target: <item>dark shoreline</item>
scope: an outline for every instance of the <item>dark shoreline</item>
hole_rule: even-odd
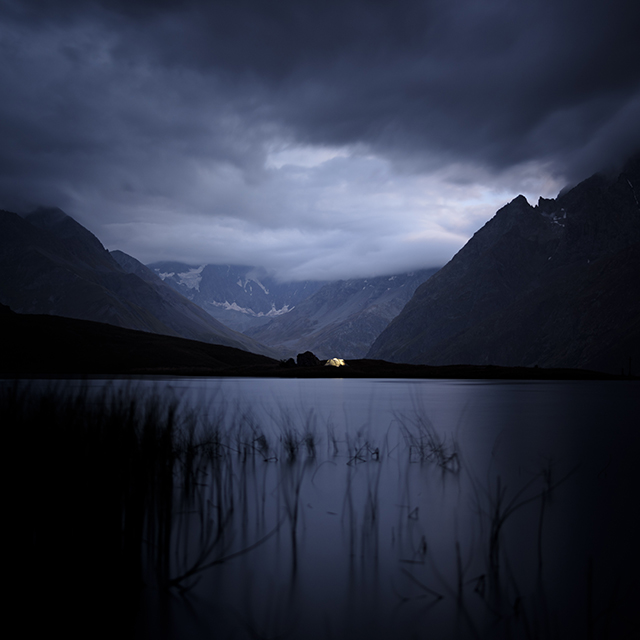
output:
[[[439,366],[400,364],[377,360],[358,359],[347,361],[347,366],[297,366],[229,347],[198,342],[175,337],[142,332],[90,321],[43,315],[29,315],[10,312],[0,314],[0,327],[5,343],[0,361],[0,378],[8,379],[29,378],[111,378],[145,376],[174,377],[267,377],[290,378],[370,378],[512,380],[639,380],[638,376],[574,369],[552,369],[533,367],[507,367],[488,365],[455,365]]]

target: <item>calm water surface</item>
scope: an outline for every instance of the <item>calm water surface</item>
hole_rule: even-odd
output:
[[[202,425],[215,424],[230,438],[226,465],[202,477],[199,507],[175,513],[172,575],[188,576],[169,589],[148,587],[143,595],[137,633],[139,637],[170,638],[455,638],[635,637],[639,627],[634,609],[638,594],[638,543],[640,539],[638,481],[640,385],[636,382],[497,382],[493,381],[214,379],[90,381],[91,389],[128,384],[141,394],[153,389],[163,398],[180,398],[182,411],[195,410]]]

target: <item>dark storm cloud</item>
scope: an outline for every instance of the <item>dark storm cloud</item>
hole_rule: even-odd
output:
[[[640,141],[638,102],[640,91],[640,8],[627,0],[598,1],[570,0],[466,0],[430,2],[304,2],[225,1],[77,2],[9,2],[14,19],[41,29],[86,24],[101,28],[112,37],[110,51],[115,64],[148,64],[151,68],[186,69],[211,77],[236,99],[239,111],[250,122],[262,120],[278,124],[301,141],[335,145],[366,143],[402,159],[408,151],[415,159],[464,157],[497,168],[532,159],[552,160],[559,171],[574,176],[633,150]]]
[[[43,202],[84,212],[93,207],[104,220],[121,223],[148,219],[150,210],[158,224],[176,213],[243,219],[262,228],[318,226],[328,214],[315,204],[306,216],[282,195],[303,179],[288,173],[289,182],[280,184],[267,169],[269,154],[289,145],[351,149],[365,158],[368,153],[391,161],[398,175],[426,174],[448,166],[459,167],[447,180],[461,184],[475,180],[478,173],[508,182],[528,162],[566,180],[578,180],[640,148],[640,8],[628,0],[462,0],[369,2],[349,0],[319,2],[246,0],[214,1],[158,1],[60,0],[53,2],[6,0],[0,4],[0,82],[3,98],[0,102],[0,206],[22,209]],[[328,181],[327,172],[305,177],[313,189]],[[340,168],[352,177],[361,170]],[[374,232],[385,234],[382,222]]]

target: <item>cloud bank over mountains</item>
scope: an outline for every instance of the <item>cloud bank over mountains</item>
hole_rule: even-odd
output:
[[[40,204],[61,207],[99,236],[109,248],[119,248],[143,260],[259,264],[286,278],[364,277],[444,264],[501,205],[523,192],[529,199],[555,195],[567,182],[574,183],[601,168],[621,162],[640,146],[640,10],[634,2],[507,0],[290,2],[167,0],[162,2],[72,1],[50,3],[10,0],[0,3],[0,85],[4,99],[0,103],[0,207],[25,212]]]

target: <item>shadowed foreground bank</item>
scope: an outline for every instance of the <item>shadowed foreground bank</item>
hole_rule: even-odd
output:
[[[0,334],[4,336],[5,344],[0,362],[0,375],[4,377],[100,375],[236,376],[265,377],[336,378],[404,378],[496,379],[555,380],[629,379],[628,372],[621,371],[619,376],[586,370],[462,365],[437,366],[397,364],[378,360],[349,360],[346,367],[304,366],[290,366],[267,357],[224,346],[131,330],[100,323],[53,316],[16,314],[2,306],[0,310]]]

